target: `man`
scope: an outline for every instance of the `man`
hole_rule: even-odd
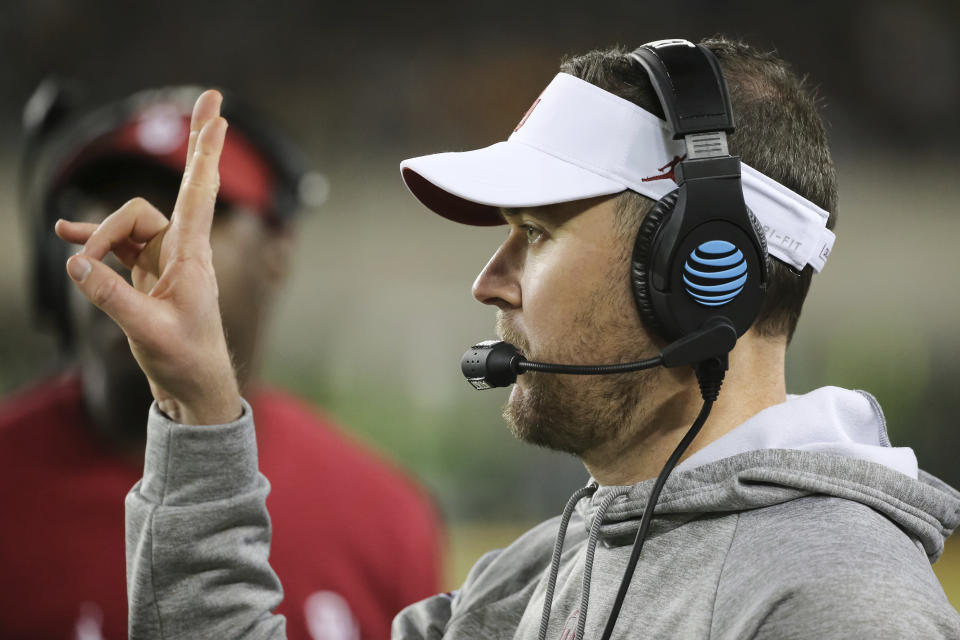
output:
[[[0,609],[0,637],[121,638],[127,635],[127,610],[123,572],[122,499],[142,473],[145,433],[142,417],[151,403],[150,390],[120,329],[69,284],[63,272],[64,244],[52,234],[53,221],[61,215],[96,223],[135,194],[142,194],[168,212],[173,209],[189,133],[189,109],[199,92],[188,87],[150,90],[57,123],[63,101],[47,84],[32,102],[34,140],[26,155],[24,200],[36,241],[36,296],[43,318],[52,324],[71,363],[65,372],[7,399],[0,408],[0,506],[7,526],[0,528],[0,572],[4,577]],[[438,591],[440,548],[435,517],[426,495],[402,473],[361,446],[296,399],[257,380],[265,332],[276,297],[289,269],[303,167],[296,153],[262,116],[232,99],[227,107],[234,125],[225,142],[221,165],[221,185],[210,237],[222,315],[238,380],[256,415],[260,463],[270,474],[273,488],[269,499],[274,535],[271,559],[287,590],[283,605],[290,637],[322,639],[388,636],[391,617],[406,605]],[[331,495],[317,501],[320,487]]]
[[[836,185],[822,124],[807,91],[781,60],[720,38],[699,48],[685,41],[659,41],[631,53],[616,49],[570,59],[525,115],[509,141],[478,151],[415,158],[402,163],[404,182],[425,205],[448,218],[472,224],[508,223],[510,232],[473,285],[476,298],[498,307],[498,332],[521,350],[503,357],[495,375],[490,345],[478,345],[463,361],[477,387],[517,379],[504,413],[513,431],[527,441],[579,455],[594,479],[571,498],[561,517],[541,524],[504,549],[483,556],[460,589],[410,606],[393,621],[397,638],[960,638],[960,624],[929,566],[960,519],[960,493],[918,470],[912,451],[889,447],[881,412],[871,396],[829,387],[788,399],[783,378],[784,354],[813,272],[822,269],[832,246]],[[215,161],[226,124],[218,115],[216,94],[206,94],[193,112],[197,141],[171,223],[143,203],[119,210],[101,226],[59,222],[60,237],[85,246],[66,266],[79,288],[123,327],[152,383],[156,404],[150,416],[147,475],[128,497],[128,570],[133,637],[282,637],[284,621],[269,613],[278,598],[264,549],[243,542],[239,525],[260,529],[266,517],[262,496],[266,481],[256,473],[250,414],[230,374],[204,258],[216,177]],[[643,361],[636,368],[660,362],[671,368],[589,378],[550,375],[531,361],[586,365]],[[138,288],[126,287],[99,259],[132,241],[147,246],[126,256]],[[205,529],[234,527],[232,551],[211,558]],[[211,562],[237,579],[224,587],[197,570]],[[722,68],[739,128],[730,138],[730,112],[718,75]],[[702,232],[742,237],[731,249],[727,240],[689,242]],[[178,605],[183,592],[207,594],[208,601]],[[684,329],[694,311],[708,320]],[[665,299],[671,282],[681,282],[676,298]],[[205,460],[229,442],[232,452]],[[692,122],[701,118],[717,125],[699,129]]]

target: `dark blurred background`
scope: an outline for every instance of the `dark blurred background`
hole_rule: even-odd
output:
[[[472,392],[458,372],[459,355],[474,341],[492,335],[493,311],[472,301],[469,286],[504,232],[460,227],[422,210],[401,185],[397,165],[405,156],[478,147],[502,140],[555,72],[562,56],[618,43],[631,46],[671,36],[696,40],[720,32],[778,52],[818,89],[841,179],[838,239],[829,265],[815,281],[788,359],[788,390],[797,394],[828,384],[870,390],[884,407],[893,443],[914,448],[924,469],[960,486],[953,380],[960,378],[960,343],[954,324],[960,310],[956,241],[960,234],[960,152],[960,3],[953,1],[816,1],[785,3],[710,0],[663,2],[410,2],[406,3],[240,2],[4,0],[0,6],[0,351],[0,394],[15,389],[53,367],[54,343],[32,326],[25,286],[25,235],[16,210],[16,178],[22,105],[41,79],[51,74],[76,83],[93,105],[149,86],[182,83],[227,87],[261,107],[304,147],[314,168],[329,178],[329,198],[301,222],[296,270],[273,330],[266,377],[315,401],[362,438],[397,460],[431,489],[450,524],[455,550],[451,581],[476,547],[497,543],[517,526],[555,514],[586,475],[579,462],[514,443],[498,417],[504,391]]]

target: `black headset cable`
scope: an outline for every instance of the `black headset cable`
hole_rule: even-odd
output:
[[[633,548],[605,628],[601,640],[610,640],[643,547],[652,519],[655,507],[665,482],[683,454],[698,434],[706,421],[719,392],[727,366],[727,357],[723,356],[699,364],[695,368],[704,402],[697,417],[662,469],[656,480],[646,504],[638,531],[634,541]]]

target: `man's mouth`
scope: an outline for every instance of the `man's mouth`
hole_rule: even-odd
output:
[[[504,336],[498,330],[497,334],[499,339],[512,345],[520,356],[526,359],[528,358],[527,355],[526,350],[518,344],[518,341],[510,339],[509,336]]]

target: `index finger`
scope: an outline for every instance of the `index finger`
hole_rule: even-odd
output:
[[[181,248],[189,251],[196,248],[209,246],[209,237],[219,185],[219,161],[225,138],[227,123],[224,118],[218,116],[205,124],[198,135],[195,149],[184,177],[173,213],[171,225],[178,230],[177,235]]]

